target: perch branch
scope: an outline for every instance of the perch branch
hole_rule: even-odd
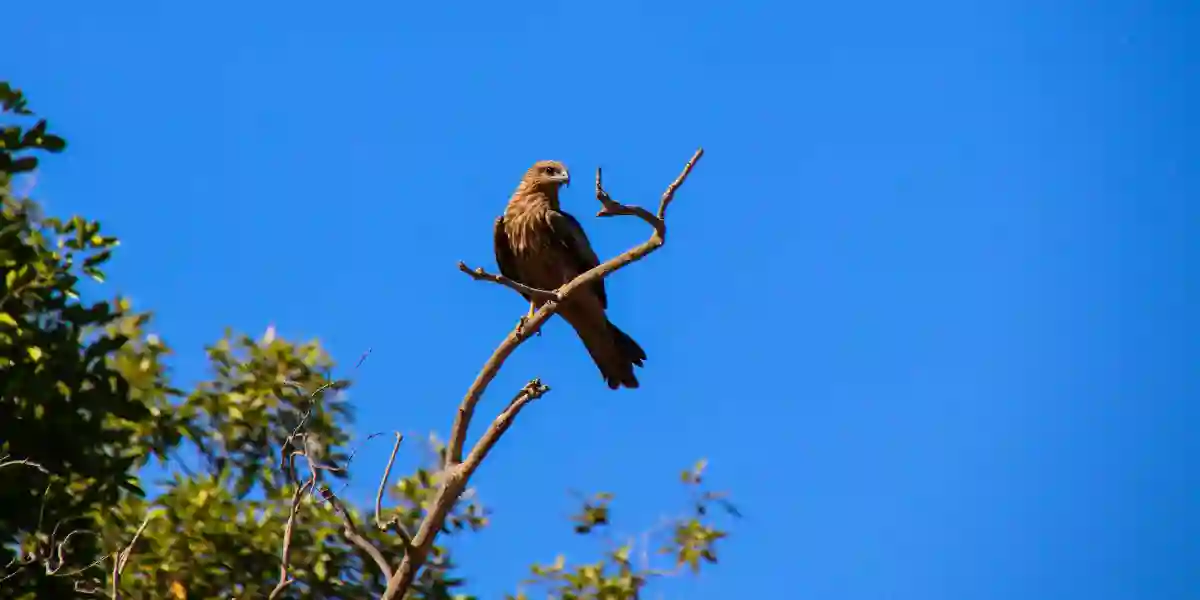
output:
[[[665,216],[667,208],[679,188],[703,154],[703,149],[698,149],[662,195],[656,216],[643,209],[617,203],[604,191],[597,170],[597,199],[603,204],[599,216],[632,215],[640,217],[654,228],[654,232],[647,241],[581,274],[554,292],[530,318],[522,320],[497,348],[486,362],[465,395],[456,414],[447,448],[444,478],[431,510],[422,523],[396,571],[389,581],[381,600],[396,600],[405,596],[414,581],[451,509],[466,488],[469,478],[525,405],[549,391],[539,380],[531,381],[490,426],[464,461],[463,457],[466,435],[476,407],[486,389],[512,352],[539,329],[574,292],[651,253],[664,244],[666,235]],[[481,269],[471,270],[461,263],[459,268],[475,278],[498,282],[498,276],[485,277]]]
[[[558,300],[557,292],[530,287],[503,276],[489,273],[480,268],[470,269],[462,260],[458,264],[459,270],[478,281],[488,281],[505,286],[523,295],[543,301],[553,301]]]

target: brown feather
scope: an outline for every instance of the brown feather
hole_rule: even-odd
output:
[[[600,263],[579,221],[559,207],[558,188],[566,174],[566,168],[554,161],[541,161],[530,168],[509,201],[504,213],[494,224],[495,252],[501,273],[511,279],[539,289],[554,290]],[[621,386],[636,388],[639,384],[633,370],[634,365],[641,366],[646,358],[645,352],[635,341],[609,321],[606,315],[607,299],[603,279],[577,292],[560,308],[559,313],[576,331],[610,388],[615,389]]]

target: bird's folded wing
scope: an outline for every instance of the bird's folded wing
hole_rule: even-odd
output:
[[[504,226],[504,217],[500,216],[494,222],[494,244],[495,256],[500,273],[511,280],[522,283],[518,272],[516,257],[513,251]],[[522,293],[526,300],[532,300],[530,296]]]
[[[593,249],[580,223],[570,214],[561,211],[549,211],[548,222],[556,245],[562,250],[562,257],[580,274],[595,267],[600,264],[599,258]],[[607,308],[606,292],[603,279],[599,279],[590,287],[599,300],[602,307]]]

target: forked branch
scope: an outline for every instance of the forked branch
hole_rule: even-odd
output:
[[[492,423],[464,459],[465,439],[476,407],[487,387],[516,348],[538,330],[574,292],[650,254],[666,242],[666,211],[675,194],[703,154],[703,149],[698,149],[661,196],[657,214],[636,206],[622,204],[612,199],[602,187],[601,170],[597,170],[596,195],[603,208],[596,214],[603,217],[623,215],[637,216],[652,226],[654,231],[648,240],[578,276],[557,290],[551,291],[530,288],[499,275],[490,274],[480,269],[470,269],[460,261],[459,268],[474,279],[490,281],[543,300],[542,306],[529,319],[523,319],[499,345],[484,365],[462,400],[453,423],[446,453],[445,474],[430,511],[421,524],[399,566],[390,578],[381,600],[397,600],[404,597],[424,564],[437,534],[442,528],[451,509],[465,490],[471,476],[525,406],[548,392],[549,388],[536,379],[528,383]]]
[[[343,527],[342,534],[349,542],[369,556],[387,579],[392,578],[392,569],[382,552],[362,534],[351,513],[333,491],[318,483],[318,470],[336,471],[343,468],[318,464],[310,451],[307,433],[301,431],[315,406],[311,407],[303,414],[298,425],[281,446],[280,466],[286,475],[289,482],[295,486],[285,527],[282,544],[279,581],[268,596],[268,600],[274,600],[296,581],[289,574],[290,569],[292,540],[304,496],[317,490],[321,500],[328,503],[341,518]],[[396,431],[396,440],[376,505],[378,512],[384,487],[403,437]],[[298,477],[295,463],[296,457],[303,457],[308,467],[308,477],[302,480]],[[318,397],[330,384],[325,384],[308,397],[314,405]]]

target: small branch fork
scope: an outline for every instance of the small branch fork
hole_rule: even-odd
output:
[[[666,237],[666,212],[675,195],[703,154],[703,149],[698,149],[677,177],[662,194],[656,214],[637,206],[622,204],[612,199],[602,186],[601,171],[597,169],[596,196],[602,207],[597,216],[636,216],[649,224],[655,230],[647,241],[591,269],[554,291],[531,288],[503,276],[489,273],[480,268],[472,269],[460,261],[458,268],[475,280],[496,283],[543,301],[541,307],[528,318],[523,318],[488,359],[465,395],[456,414],[446,452],[445,474],[430,511],[421,524],[398,567],[388,578],[388,585],[380,600],[401,600],[410,589],[451,509],[465,490],[470,478],[525,406],[549,392],[550,388],[536,378],[525,385],[482,435],[464,459],[465,440],[475,409],[483,394],[506,360],[520,344],[539,331],[541,327],[574,292],[648,255],[663,245]]]
[[[289,575],[292,538],[304,496],[316,491],[322,501],[327,502],[342,519],[344,538],[368,555],[387,579],[392,577],[392,569],[382,552],[362,534],[351,513],[333,491],[326,486],[318,484],[318,470],[336,471],[344,468],[318,464],[309,451],[308,436],[302,430],[313,409],[311,404],[297,426],[282,445],[280,464],[290,482],[295,485],[282,543],[279,582],[268,595],[269,600],[277,599],[296,580]],[[404,436],[395,431],[395,444],[381,483],[376,501],[377,513],[380,509],[387,480]],[[304,457],[308,468],[308,477],[302,481],[298,479],[295,462],[297,456]],[[310,403],[315,404],[319,395],[332,384],[324,384],[310,395]],[[409,537],[402,535],[407,553]],[[294,449],[297,442],[302,445],[302,449]],[[404,530],[397,524],[396,530],[400,533]],[[374,433],[368,440],[378,435]],[[380,519],[376,514],[376,523]]]
[[[133,548],[155,514],[148,510],[129,544],[119,551],[104,555],[84,567],[64,573],[60,573],[66,563],[64,554],[71,538],[77,534],[96,535],[94,531],[74,530],[68,533],[59,542],[55,542],[59,527],[64,521],[55,526],[47,542],[39,545],[38,549],[20,555],[9,563],[6,568],[17,566],[15,570],[0,578],[0,584],[17,575],[30,565],[39,562],[43,563],[46,574],[51,576],[66,577],[75,577],[101,564],[110,557],[113,561],[109,591],[109,596],[114,600],[120,597],[120,578],[133,552]],[[11,466],[26,466],[37,470],[48,476],[54,475],[40,463],[24,459],[10,460],[7,455],[0,458],[0,469]],[[75,592],[86,595],[96,595],[105,592],[102,586],[88,586],[85,581],[79,580],[74,582]],[[54,482],[50,482],[43,493],[42,517],[44,514],[46,498]],[[42,523],[39,515],[39,530]]]

